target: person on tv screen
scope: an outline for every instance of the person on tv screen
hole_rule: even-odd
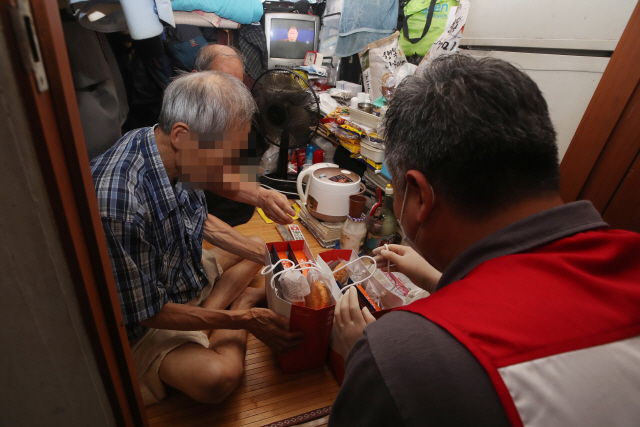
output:
[[[293,26],[292,25],[289,29],[288,34],[288,38],[287,40],[291,42],[296,42],[298,37],[298,32],[297,27]]]
[[[272,35],[271,48],[270,56],[273,58],[300,59],[304,59],[306,52],[313,49],[313,44],[305,41],[299,40],[300,34],[296,25],[290,25],[287,32],[287,38],[282,38],[278,40],[273,39],[279,36],[275,35]],[[277,33],[282,34],[282,31]]]

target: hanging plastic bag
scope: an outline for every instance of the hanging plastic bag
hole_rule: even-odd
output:
[[[432,46],[427,54],[419,64],[416,74],[422,73],[428,64],[440,56],[454,54],[459,52],[459,45],[470,8],[471,0],[460,0],[459,5],[447,28],[446,32],[442,34]]]

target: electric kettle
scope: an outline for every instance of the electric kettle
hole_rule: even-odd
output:
[[[326,163],[318,163],[301,172],[297,179],[297,190],[302,203],[306,205],[310,214],[322,221],[329,222],[340,222],[345,220],[349,212],[349,195],[364,193],[364,187],[361,182],[359,175],[351,171],[339,168],[336,164]],[[307,177],[308,179],[306,191],[303,191],[302,184]]]

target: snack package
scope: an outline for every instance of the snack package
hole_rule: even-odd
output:
[[[331,293],[330,291],[331,283],[325,275],[314,269],[310,269],[308,272],[308,280],[310,288],[310,292],[305,299],[306,307],[316,310],[322,309],[331,305]]]
[[[334,272],[333,276],[336,281],[341,288],[346,285],[349,278],[350,272],[349,266],[343,268],[347,262],[343,259],[338,259],[338,261],[333,263],[332,269]]]
[[[305,306],[305,299],[311,292],[309,283],[303,273],[299,270],[291,268],[287,270],[278,278],[280,287],[282,291],[283,298],[294,305]]]
[[[375,289],[371,285],[370,280],[361,284],[355,286],[357,290],[358,294],[358,299],[359,305],[361,309],[365,307],[369,310],[370,313],[378,312],[383,311],[379,304],[381,298],[375,293]]]
[[[390,80],[395,78],[394,74],[407,62],[404,54],[399,44],[399,38],[400,32],[396,31],[394,34],[369,44],[365,48],[359,55],[362,71],[363,84],[365,92],[369,93],[371,99],[375,100],[382,96],[382,86],[387,85]]]

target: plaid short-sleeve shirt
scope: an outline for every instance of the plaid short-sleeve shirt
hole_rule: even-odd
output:
[[[128,336],[131,342],[143,335],[146,329],[138,323],[155,315],[167,302],[184,303],[198,295],[208,282],[201,263],[203,232],[203,225],[208,213],[203,192],[183,189],[180,184],[172,186],[161,160],[154,136],[154,128],[144,128],[132,131],[123,136],[114,146],[91,162],[91,169],[98,201],[100,214],[106,237],[115,281]]]

